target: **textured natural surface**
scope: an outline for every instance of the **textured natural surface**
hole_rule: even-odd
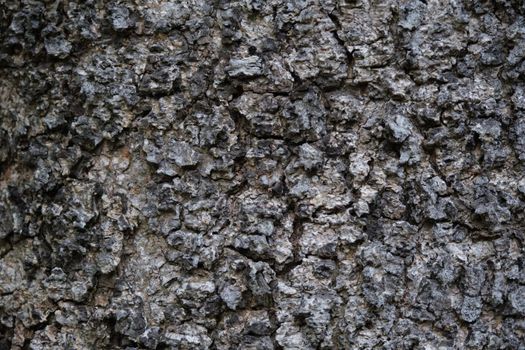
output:
[[[492,349],[525,349],[525,6],[523,0],[191,0],[67,1],[0,0],[0,349]]]

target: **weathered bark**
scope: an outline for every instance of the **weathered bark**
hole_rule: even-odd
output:
[[[194,0],[66,1],[0,0],[0,349],[525,349],[525,213],[525,6],[522,0],[292,0]]]

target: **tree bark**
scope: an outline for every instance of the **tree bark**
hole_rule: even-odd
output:
[[[468,1],[404,0],[248,0],[226,1],[189,0],[77,1],[0,0],[0,349],[525,349],[525,211],[525,6],[521,0]]]

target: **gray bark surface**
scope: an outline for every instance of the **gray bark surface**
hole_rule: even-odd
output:
[[[0,349],[296,349],[525,349],[525,6],[522,0],[244,0],[230,1],[186,0],[72,1],[0,0]]]

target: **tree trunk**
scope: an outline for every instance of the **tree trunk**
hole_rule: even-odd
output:
[[[525,6],[521,0],[468,1],[406,0],[248,0],[226,1],[192,0],[74,1],[0,0],[0,349],[525,349],[525,166]]]

